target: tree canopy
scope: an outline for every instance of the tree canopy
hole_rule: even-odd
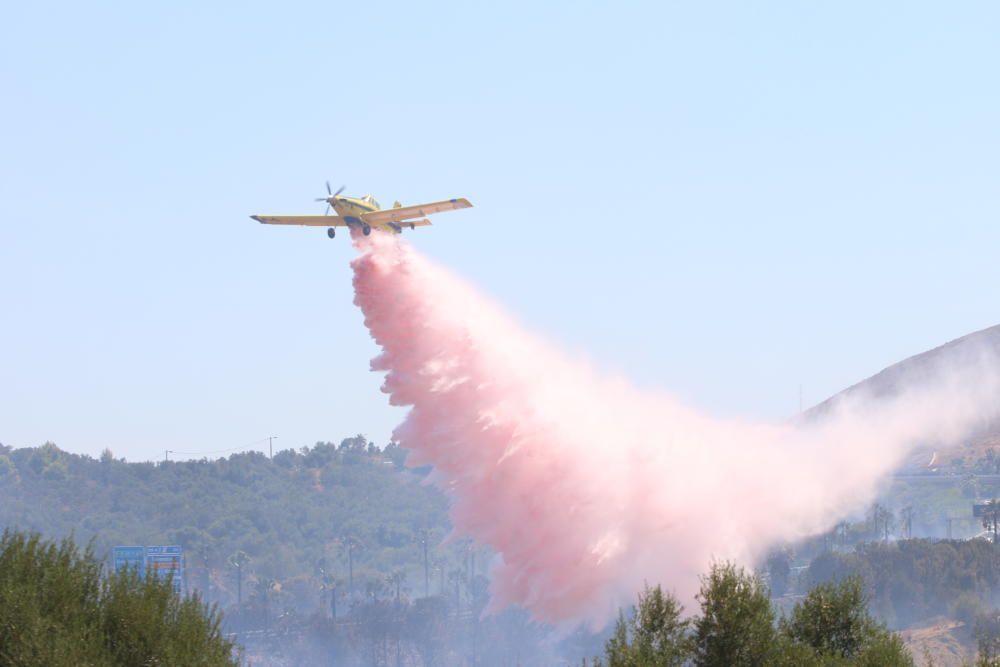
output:
[[[870,615],[861,579],[855,578],[821,585],[811,591],[794,608],[789,616],[777,620],[768,592],[759,578],[730,563],[715,564],[703,579],[699,595],[700,613],[688,620],[684,619],[679,602],[659,587],[644,589],[629,617],[621,614],[614,632],[605,645],[604,657],[594,660],[595,667],[677,667],[690,664],[706,667],[910,667],[914,664],[901,639]]]
[[[179,544],[184,548],[190,587],[227,607],[237,602],[241,583],[246,601],[247,586],[260,579],[281,582],[284,605],[309,611],[321,603],[324,585],[353,579],[357,591],[399,569],[410,570],[409,581],[424,583],[422,538],[428,541],[431,559],[447,558],[450,568],[455,569],[458,556],[438,547],[449,528],[446,498],[417,474],[403,468],[404,451],[396,445],[378,449],[361,435],[335,443],[317,443],[314,447],[276,452],[273,460],[258,452],[239,453],[215,460],[127,462],[107,451],[98,459],[64,452],[53,444],[13,450],[0,445],[0,526],[35,531],[53,539],[73,535],[81,541],[93,540],[94,553],[103,559],[114,545],[145,544]],[[238,574],[232,558],[239,555],[245,565]]]
[[[197,596],[181,598],[167,581],[152,577],[140,580],[135,572],[106,573],[89,548],[82,551],[68,538],[58,543],[42,540],[38,534],[5,531],[0,539],[0,665],[68,667],[80,665],[127,667],[138,665],[184,665],[209,667],[237,665],[232,643],[222,636],[218,611],[204,606]]]

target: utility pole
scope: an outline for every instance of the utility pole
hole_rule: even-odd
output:
[[[169,453],[171,453],[171,450],[165,450],[165,455],[164,462],[168,462],[169,460]]]
[[[278,436],[270,436],[268,437],[269,445],[269,458],[273,460],[273,440],[278,438],[276,437]]]

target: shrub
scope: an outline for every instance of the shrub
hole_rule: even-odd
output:
[[[43,541],[39,535],[5,531],[0,539],[0,665],[45,665],[53,667],[84,665],[106,666],[161,665],[188,665],[194,667],[230,666],[238,664],[233,655],[233,644],[221,635],[219,612],[205,607],[196,596],[183,599],[174,592],[170,582],[152,577],[141,581],[133,571],[106,575],[89,547],[81,552],[69,538],[58,543]]]

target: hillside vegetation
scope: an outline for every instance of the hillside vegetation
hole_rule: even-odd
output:
[[[445,497],[403,466],[404,451],[393,445],[381,450],[357,435],[338,444],[322,443],[297,451],[281,451],[271,460],[257,452],[239,453],[223,459],[156,463],[123,461],[106,450],[100,459],[66,453],[50,442],[38,448],[11,449],[0,445],[0,526],[37,531],[52,539],[72,535],[79,542],[91,542],[97,558],[106,558],[112,546],[134,544],[180,544],[185,550],[190,588],[201,589],[208,599],[226,605],[235,603],[242,582],[244,598],[252,583],[268,582],[282,592],[281,605],[311,610],[319,604],[322,592],[335,586],[348,595],[352,566],[355,592],[393,575],[424,591],[424,537],[428,544],[428,564],[439,583],[445,572],[469,566],[471,556],[455,545],[448,551],[438,546],[449,529]],[[242,563],[243,581],[239,583],[234,562]]]
[[[814,559],[808,569],[805,583],[808,587],[854,575],[864,581],[870,593],[873,609],[893,627],[904,627],[943,616],[950,616],[971,624],[979,613],[1000,602],[1000,548],[984,540],[962,541],[912,539],[886,543],[872,542],[856,546],[853,551],[845,553],[827,552]]]

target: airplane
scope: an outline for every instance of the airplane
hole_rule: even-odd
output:
[[[397,200],[391,209],[382,209],[377,201],[370,195],[359,198],[340,196],[346,186],[342,186],[333,193],[327,180],[326,185],[328,196],[315,200],[327,203],[325,215],[252,215],[251,218],[263,224],[314,226],[328,227],[327,234],[331,239],[335,237],[337,227],[358,228],[366,237],[373,229],[399,234],[406,228],[414,229],[419,226],[428,226],[432,224],[425,216],[435,213],[473,207],[465,197],[404,207]],[[338,215],[328,215],[332,206]]]

